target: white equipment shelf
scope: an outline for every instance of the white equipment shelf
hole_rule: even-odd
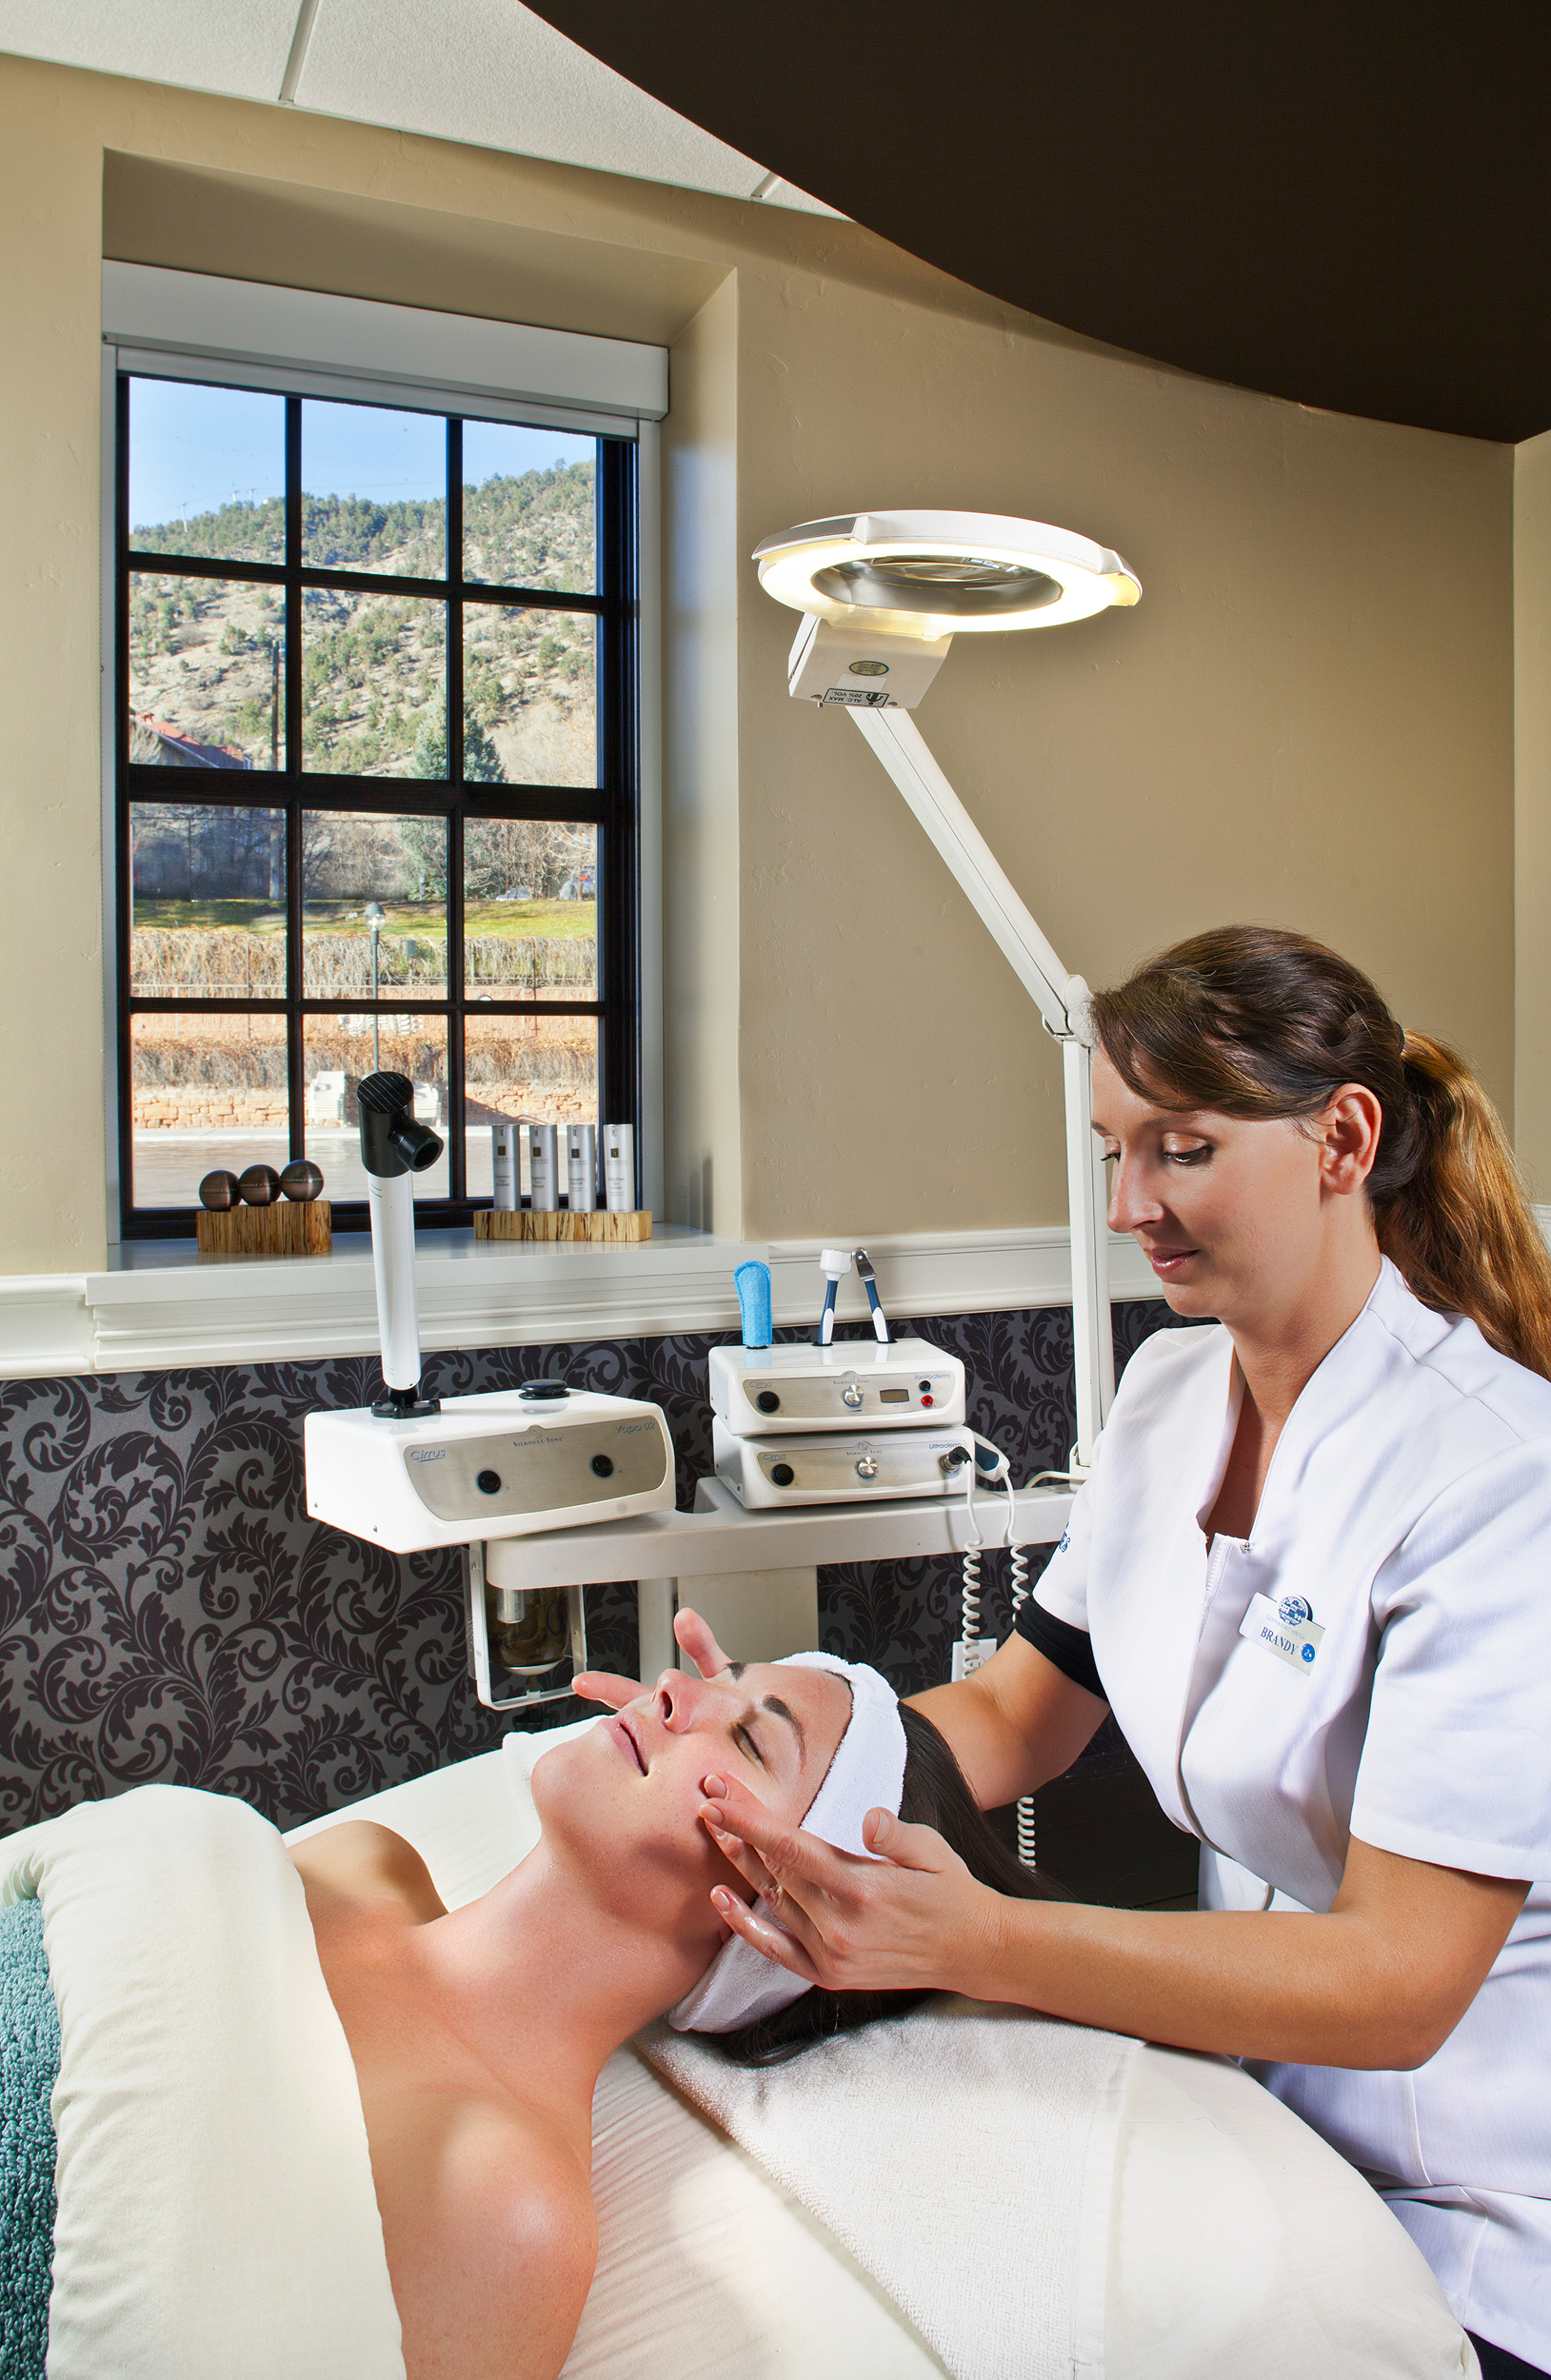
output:
[[[716,1478],[700,1479],[694,1511],[651,1513],[633,1519],[488,1541],[486,1551],[488,1577],[499,1586],[525,1591],[629,1579],[680,1579],[961,1554],[972,1543],[964,1496],[765,1511],[746,1511]],[[1058,1487],[1018,1491],[1013,1543],[1054,1543],[1063,1536],[1076,1490]],[[975,1502],[979,1536],[989,1549],[1002,1544],[1006,1525],[1006,1493],[982,1488]]]

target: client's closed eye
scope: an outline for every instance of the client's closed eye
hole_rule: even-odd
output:
[[[743,1720],[733,1723],[730,1733],[733,1743],[755,1760],[763,1770],[766,1765],[758,1742],[748,1726]]]

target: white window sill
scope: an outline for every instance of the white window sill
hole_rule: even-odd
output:
[[[103,1272],[0,1279],[0,1379],[375,1355],[377,1331],[369,1240],[352,1232],[327,1258],[197,1258],[186,1242],[126,1242]],[[739,1324],[732,1273],[747,1258],[770,1263],[775,1320],[791,1325],[816,1317],[822,1292],[817,1241],[745,1242],[660,1223],[651,1241],[629,1246],[475,1241],[469,1232],[425,1232],[418,1245],[421,1340],[427,1351],[726,1331]],[[900,1318],[1057,1305],[1070,1302],[1068,1236],[1063,1227],[877,1237],[867,1241],[885,1311]],[[1112,1293],[1123,1299],[1157,1296],[1155,1280],[1129,1240],[1111,1241]],[[853,1275],[842,1288],[841,1319],[865,1319],[865,1299]]]

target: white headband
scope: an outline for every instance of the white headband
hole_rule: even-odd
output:
[[[881,1806],[898,1815],[903,1792],[907,1744],[895,1693],[876,1670],[817,1652],[791,1656],[778,1666],[806,1666],[845,1677],[851,1687],[852,1708],[849,1722],[803,1823],[804,1829],[835,1848],[865,1857],[875,1857],[863,1841],[862,1825],[868,1811]],[[812,1987],[733,1934],[692,1989],[669,2013],[669,2024],[679,2032],[729,2033],[777,2012]],[[780,1925],[763,1896],[753,1906],[767,1924]]]

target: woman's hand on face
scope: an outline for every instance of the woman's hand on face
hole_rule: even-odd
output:
[[[675,1638],[681,1650],[690,1658],[702,1677],[715,1676],[731,1665],[707,1623],[691,1609],[686,1607],[677,1614],[674,1624]],[[580,1674],[572,1680],[572,1692],[581,1699],[601,1703],[618,1711],[651,1690],[642,1682],[615,1674],[587,1671]]]
[[[878,1857],[870,1860],[834,1850],[816,1837],[775,1820],[738,1780],[706,1776],[701,1818],[717,1848],[775,1912],[781,1925],[770,1925],[726,1887],[712,1891],[712,1901],[725,1923],[759,1951],[809,1982],[834,1991],[955,1990],[975,1993],[975,1980],[990,1964],[1001,1922],[1001,1897],[978,1881],[934,1829],[905,1823],[880,1808],[868,1814],[864,1835]]]

